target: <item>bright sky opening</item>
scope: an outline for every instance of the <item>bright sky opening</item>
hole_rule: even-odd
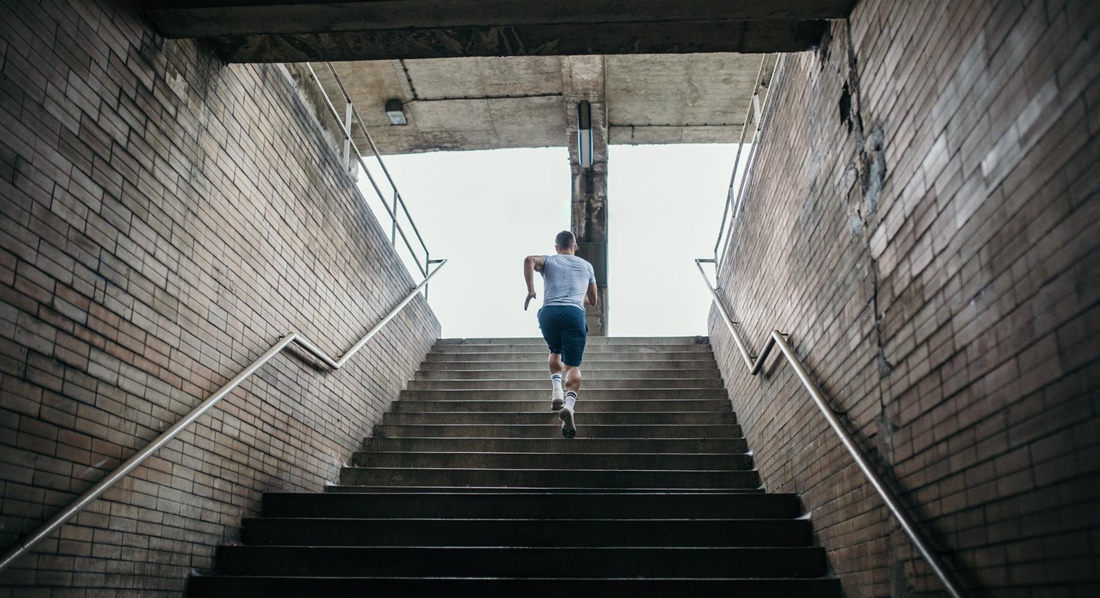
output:
[[[441,323],[443,338],[539,337],[536,311],[541,305],[541,281],[536,274],[537,298],[526,313],[522,306],[526,295],[521,262],[526,255],[552,253],[555,233],[570,229],[570,176],[568,154],[563,147],[387,156],[384,160],[434,258],[448,258],[448,264],[429,284],[429,301]],[[612,336],[660,336],[705,335],[710,296],[692,260],[701,257],[712,257],[737,146],[727,145],[610,146],[608,170],[608,275],[609,331]]]

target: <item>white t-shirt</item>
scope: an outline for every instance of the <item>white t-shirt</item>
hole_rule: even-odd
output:
[[[544,306],[559,305],[572,305],[584,310],[584,298],[590,283],[596,282],[592,265],[584,259],[573,255],[564,254],[545,255],[542,271],[544,282]]]

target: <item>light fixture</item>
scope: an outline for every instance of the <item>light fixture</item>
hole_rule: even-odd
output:
[[[578,161],[581,167],[587,168],[592,166],[593,162],[593,145],[591,115],[591,105],[587,100],[583,100],[577,104],[578,116]]]
[[[385,110],[390,122],[391,126],[402,126],[407,124],[407,120],[403,110],[403,102],[399,99],[391,99],[385,102]]]

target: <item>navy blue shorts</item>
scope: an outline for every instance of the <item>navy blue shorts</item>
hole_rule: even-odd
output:
[[[586,342],[587,326],[584,311],[576,307],[564,305],[543,306],[538,312],[538,319],[541,331],[551,353],[561,354],[565,365],[576,367],[581,365]]]

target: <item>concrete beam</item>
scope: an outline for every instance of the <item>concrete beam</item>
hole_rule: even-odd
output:
[[[160,33],[170,38],[208,38],[226,60],[233,62],[283,62],[367,60],[477,56],[586,55],[651,53],[788,52],[805,50],[817,44],[829,19],[846,17],[856,0],[774,0],[770,2],[715,0],[595,0],[583,3],[567,0],[369,0],[346,2],[289,0],[145,0],[144,9]]]

